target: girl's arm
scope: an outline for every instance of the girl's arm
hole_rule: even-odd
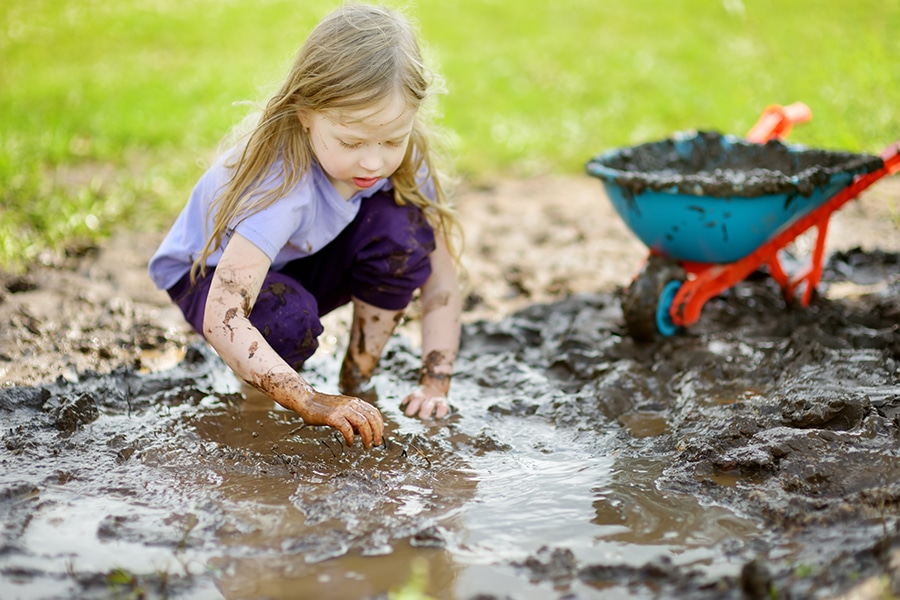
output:
[[[454,364],[458,354],[460,337],[461,297],[455,263],[442,236],[438,235],[436,239],[436,248],[430,256],[432,272],[421,289],[422,321],[422,369],[418,388],[400,404],[407,416],[417,415],[422,419],[433,415],[438,418],[445,416],[449,411],[448,395]]]
[[[240,234],[234,234],[228,243],[213,276],[206,305],[203,328],[205,337],[236,375],[286,408],[297,412],[306,423],[313,425],[329,425],[341,431],[348,445],[352,444],[355,431],[361,436],[365,447],[382,443],[383,420],[379,411],[369,403],[354,397],[319,393],[272,349],[259,331],[251,324],[249,317],[271,263],[267,255]]]

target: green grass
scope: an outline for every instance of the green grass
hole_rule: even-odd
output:
[[[900,135],[900,0],[843,2],[721,0],[623,1],[569,0],[527,3],[509,0],[457,0],[448,2],[407,2],[406,11],[419,22],[425,44],[446,79],[448,94],[440,99],[443,126],[452,134],[457,169],[472,181],[540,173],[581,173],[586,160],[601,150],[665,137],[678,130],[704,128],[744,134],[765,106],[803,100],[813,109],[814,121],[795,130],[791,140],[818,147],[877,152]],[[336,1],[122,0],[116,3],[87,0],[7,0],[0,4],[0,268],[13,269],[101,239],[117,226],[164,228],[174,217],[217,142],[247,110],[235,102],[260,99],[277,82],[308,31]]]

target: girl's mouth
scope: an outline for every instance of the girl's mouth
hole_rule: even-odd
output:
[[[356,186],[365,189],[370,187],[374,185],[380,178],[353,178],[353,181]]]

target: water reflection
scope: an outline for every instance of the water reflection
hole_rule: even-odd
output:
[[[441,600],[451,600],[457,597],[455,581],[458,569],[449,552],[439,549],[414,547],[407,543],[396,544],[391,555],[375,556],[363,556],[353,553],[331,560],[311,565],[293,555],[254,557],[231,556],[216,559],[211,563],[219,574],[220,587],[227,598],[310,598],[344,600],[348,598],[382,597],[388,590],[400,590],[413,578],[415,569],[422,560],[426,576],[423,592]]]
[[[593,522],[602,525],[618,525],[622,529],[603,538],[641,545],[699,546],[713,545],[732,538],[738,538],[755,533],[758,529],[756,524],[722,507],[703,505],[693,496],[659,490],[657,486],[663,467],[658,460],[627,458],[616,460],[616,470],[609,485],[596,491],[597,495],[594,505],[596,513]]]

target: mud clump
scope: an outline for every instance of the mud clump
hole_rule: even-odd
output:
[[[93,398],[90,394],[84,393],[74,398],[64,398],[59,405],[52,409],[52,413],[57,429],[64,434],[72,434],[81,426],[95,421],[99,416],[99,411]]]
[[[866,395],[862,393],[849,393],[831,396],[818,392],[806,397],[785,398],[782,404],[782,417],[786,425],[794,428],[807,429],[824,429],[836,431],[846,431],[854,429],[861,425],[864,417],[871,410],[871,403]]]

